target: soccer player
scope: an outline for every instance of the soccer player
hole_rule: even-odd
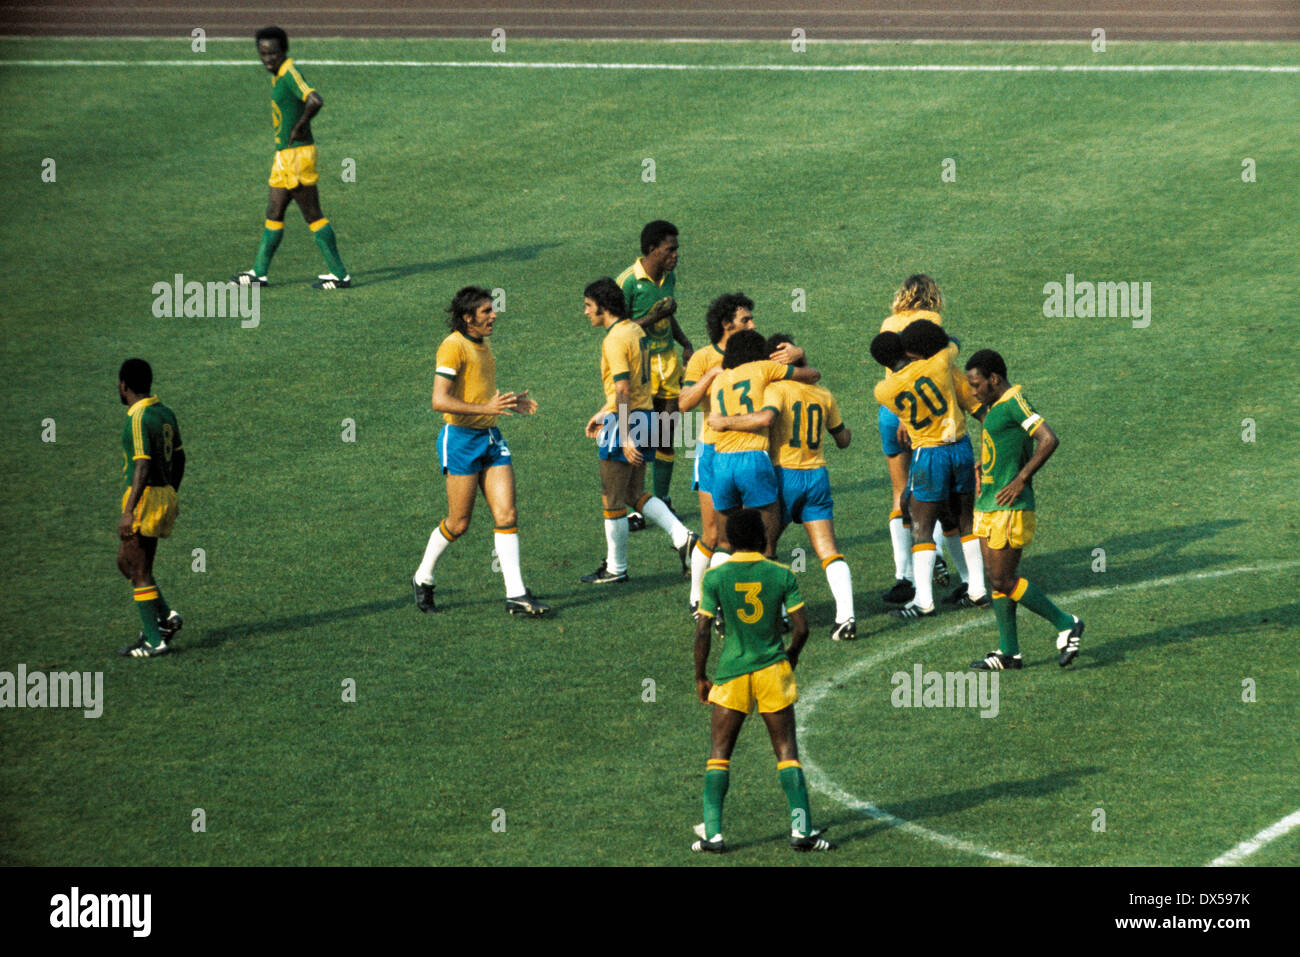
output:
[[[896,411],[907,431],[913,450],[907,491],[918,542],[912,546],[916,593],[913,601],[889,613],[906,620],[935,614],[931,576],[937,547],[932,540],[934,526],[945,506],[956,514],[969,578],[968,588],[955,602],[967,607],[988,607],[979,542],[973,532],[974,460],[962,410],[974,413],[981,408],[964,376],[955,377],[951,364],[955,351],[943,330],[931,321],[917,320],[908,325],[898,339],[904,355],[893,361],[893,373],[875,387],[874,394],[879,403]],[[872,342],[872,353],[882,352],[892,333],[882,333]]]
[[[289,43],[284,29],[272,26],[258,30],[255,36],[259,57],[272,76],[271,110],[275,133],[276,151],[269,180],[270,187],[265,226],[252,269],[235,275],[233,281],[245,285],[266,285],[270,262],[283,237],[285,212],[291,200],[297,203],[331,272],[319,276],[313,287],[328,290],[350,288],[351,279],[339,255],[333,228],[321,210],[317,187],[316,152],[310,122],[324,105],[321,95],[307,84],[288,55]]]
[[[911,449],[903,441],[906,435],[896,413],[881,405],[878,411],[878,425],[883,453],[886,457],[893,495],[889,523],[889,529],[896,570],[896,583],[881,597],[885,602],[903,605],[914,597],[911,557],[912,537],[910,520],[904,496],[907,483]],[[943,296],[936,282],[926,274],[917,274],[908,277],[895,294],[891,314],[882,321],[880,333],[900,333],[915,320],[924,319],[942,327]],[[934,578],[939,585],[948,585],[947,569],[941,554],[936,551]],[[961,557],[960,546],[949,546],[947,551],[957,559]],[[943,545],[943,534],[937,529],[934,538],[936,545]],[[956,534],[955,525],[950,525],[952,536]]]
[[[853,434],[843,422],[834,396],[822,386],[787,380],[768,385],[764,409],[750,415],[728,416],[714,422],[725,430],[770,427],[770,457],[776,472],[781,515],[777,539],[791,522],[802,524],[821,563],[836,604],[835,623],[830,636],[832,640],[843,641],[857,638],[850,568],[836,543],[833,525],[833,505],[825,457],[822,450],[823,432],[829,433],[839,449],[848,448]],[[771,354],[785,344],[793,345],[792,337],[779,333],[768,338],[765,349]],[[802,357],[795,365],[806,364]]]
[[[1039,589],[1017,573],[1022,551],[1032,541],[1035,529],[1035,498],[1031,480],[1059,446],[1058,438],[1024,396],[1019,385],[1010,386],[1004,357],[992,350],[982,349],[971,356],[964,367],[974,397],[988,409],[983,419],[978,496],[975,504],[974,523],[992,587],[992,602],[998,626],[1000,647],[970,665],[979,670],[1021,669],[1023,665],[1018,643],[1016,611],[1020,604],[1051,623],[1057,631],[1058,664],[1064,668],[1076,658],[1085,624],[1081,619],[1063,612]]]
[[[127,421],[122,434],[125,488],[119,530],[120,543],[117,561],[120,572],[132,582],[135,603],[143,626],[136,643],[121,650],[120,655],[137,658],[153,658],[167,653],[174,636],[183,624],[180,614],[169,606],[154,578],[153,565],[159,538],[170,537],[178,514],[177,492],[185,471],[186,459],[175,414],[151,394],[152,371],[148,361],[132,357],[121,365],[118,378],[119,399],[127,407]]]
[[[679,256],[679,236],[677,228],[670,222],[659,220],[646,224],[640,235],[641,257],[615,279],[623,292],[631,320],[645,330],[650,358],[651,390],[654,410],[660,421],[668,423],[667,434],[655,449],[653,472],[653,493],[671,509],[671,480],[675,458],[675,420],[682,383],[683,364],[689,362],[695,350],[676,320],[675,271]],[[643,529],[646,525],[642,516],[634,514],[630,516],[631,530]],[[680,361],[673,342],[682,344],[683,352]]]
[[[723,358],[723,368],[710,385],[711,413],[707,422],[718,433],[711,462],[711,494],[715,509],[725,515],[744,507],[758,509],[766,524],[768,548],[774,549],[781,517],[775,471],[769,459],[769,429],[754,422],[749,429],[720,430],[719,425],[727,416],[754,413],[770,407],[765,398],[765,390],[769,384],[787,379],[813,384],[820,379],[820,372],[808,366],[783,365],[770,359],[764,338],[754,330],[743,330],[730,336]],[[721,546],[725,550],[731,550],[724,536]]]
[[[706,767],[703,800],[705,821],[694,828],[700,839],[692,845],[692,851],[722,853],[725,849],[722,831],[723,804],[728,789],[730,758],[744,720],[755,706],[766,724],[777,759],[778,776],[788,804],[791,831],[790,846],[797,851],[826,851],[835,849],[812,824],[808,790],[798,755],[794,706],[798,696],[793,673],[808,635],[804,604],[791,569],[763,557],[768,547],[763,519],[755,510],[743,509],[726,517],[725,535],[736,550],[729,561],[708,571],[695,632],[694,657],[697,693],[702,704],[712,703],[710,756]],[[712,682],[706,676],[714,608],[725,618],[725,639]],[[789,649],[783,646],[780,608],[784,604],[793,627]]]
[[[424,555],[412,581],[417,607],[423,612],[435,612],[434,579],[435,565],[447,547],[468,529],[477,493],[481,490],[493,515],[495,548],[505,583],[507,612],[541,617],[551,609],[524,586],[521,572],[512,456],[497,426],[499,416],[536,413],[537,403],[526,391],[502,393],[496,386],[494,359],[488,342],[498,317],[487,289],[470,285],[458,291],[447,310],[452,331],[438,347],[432,401],[433,410],[443,413],[444,425],[437,440],[441,466],[446,479],[447,516],[431,534]]]
[[[582,577],[584,584],[606,584],[627,582],[628,508],[633,505],[649,520],[667,532],[680,559],[683,575],[690,575],[690,555],[697,538],[660,499],[643,491],[646,458],[655,441],[656,424],[653,417],[650,389],[649,354],[642,329],[628,319],[624,295],[613,278],[604,277],[589,284],[584,291],[584,314],[593,326],[607,330],[602,344],[601,373],[606,403],[586,422],[586,436],[598,439],[607,557],[593,573]]]

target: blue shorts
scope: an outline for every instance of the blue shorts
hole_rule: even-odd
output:
[[[827,469],[823,467],[811,469],[776,468],[782,506],[783,523],[788,524],[833,519],[833,506]]]
[[[908,487],[909,494],[918,501],[929,502],[945,501],[954,493],[974,493],[974,461],[969,435],[951,444],[915,449],[912,456]]]
[[[905,452],[908,450],[898,442],[897,433],[900,422],[898,416],[881,404],[878,413],[878,425],[881,441],[882,451],[885,455],[890,456]]]
[[[712,477],[712,463],[716,454],[713,445],[700,442],[695,445],[695,458],[692,489],[711,495]]]
[[[495,466],[512,466],[511,454],[498,428],[477,429],[446,424],[438,435],[438,448],[443,474],[462,475],[475,475]]]
[[[628,413],[628,431],[631,438],[647,463],[654,461],[653,434],[651,430],[653,422],[651,410],[634,410]],[[606,414],[599,437],[599,459],[627,462],[623,449],[624,437],[619,433],[617,412]]]
[[[714,509],[722,511],[740,506],[762,508],[778,501],[778,492],[775,471],[766,451],[744,451],[727,453],[715,452],[712,458],[712,484],[708,490],[712,496]]]

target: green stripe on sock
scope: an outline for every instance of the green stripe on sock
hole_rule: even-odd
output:
[[[314,233],[315,241],[331,272],[341,280],[349,275],[339,255],[332,225],[328,223]]]
[[[1073,617],[1065,613],[1055,605],[1045,593],[1025,579],[1026,586],[1024,592],[1018,602],[1029,610],[1051,622],[1058,631],[1072,628],[1074,621]]]
[[[705,775],[703,802],[704,818],[706,839],[710,840],[721,831],[723,803],[729,787],[729,771],[720,769],[707,769]]]

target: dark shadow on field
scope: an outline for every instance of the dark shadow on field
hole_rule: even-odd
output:
[[[1226,631],[1272,624],[1277,629],[1292,629],[1300,611],[1300,603],[1290,603],[1197,621],[1191,624],[1158,628],[1140,635],[1114,637],[1095,645],[1092,640],[1106,637],[1100,620],[1085,629],[1079,657],[1070,670],[1076,671],[1106,666],[1124,661],[1129,652],[1199,640],[1213,640]],[[1209,650],[1216,654],[1222,654],[1222,646],[1212,646]]]
[[[682,585],[680,608],[683,621],[687,621],[688,615],[687,588],[688,581],[681,576],[679,569],[671,572],[647,572],[642,578],[633,573],[628,582],[619,584],[591,585],[579,582],[580,574],[573,574],[574,587],[567,592],[551,591],[537,597],[552,605],[552,616],[559,617],[565,610],[588,605],[603,605],[611,608],[610,601],[618,601],[617,616],[620,621],[626,621],[626,614],[642,611],[651,614],[660,611],[666,600],[658,595],[640,605],[626,605],[619,600],[621,596],[655,594],[666,585]]]
[[[880,805],[881,809],[906,821],[916,821],[979,807],[990,802],[1010,798],[1041,798],[1078,784],[1084,776],[1103,773],[1107,768],[1093,766],[1063,771],[1020,781],[1002,781],[975,788],[970,788],[908,801],[891,802],[886,806]]]
[[[418,275],[460,269],[472,266],[505,262],[524,262],[536,260],[543,251],[560,246],[560,243],[539,243],[428,262],[369,269],[359,275],[354,287],[404,279]]]
[[[215,648],[230,640],[289,631],[296,631],[345,620],[358,618],[393,610],[413,603],[412,597],[408,594],[399,599],[390,599],[344,608],[272,619],[265,619],[206,630],[199,641],[189,642],[184,640],[186,632],[181,631],[176,651],[180,653],[187,649]]]

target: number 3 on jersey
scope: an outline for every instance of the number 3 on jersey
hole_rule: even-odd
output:
[[[744,608],[737,610],[737,616],[741,622],[752,625],[760,621],[764,612],[764,607],[760,597],[761,583],[757,582],[739,582],[734,585],[736,591],[743,593],[748,610]]]

